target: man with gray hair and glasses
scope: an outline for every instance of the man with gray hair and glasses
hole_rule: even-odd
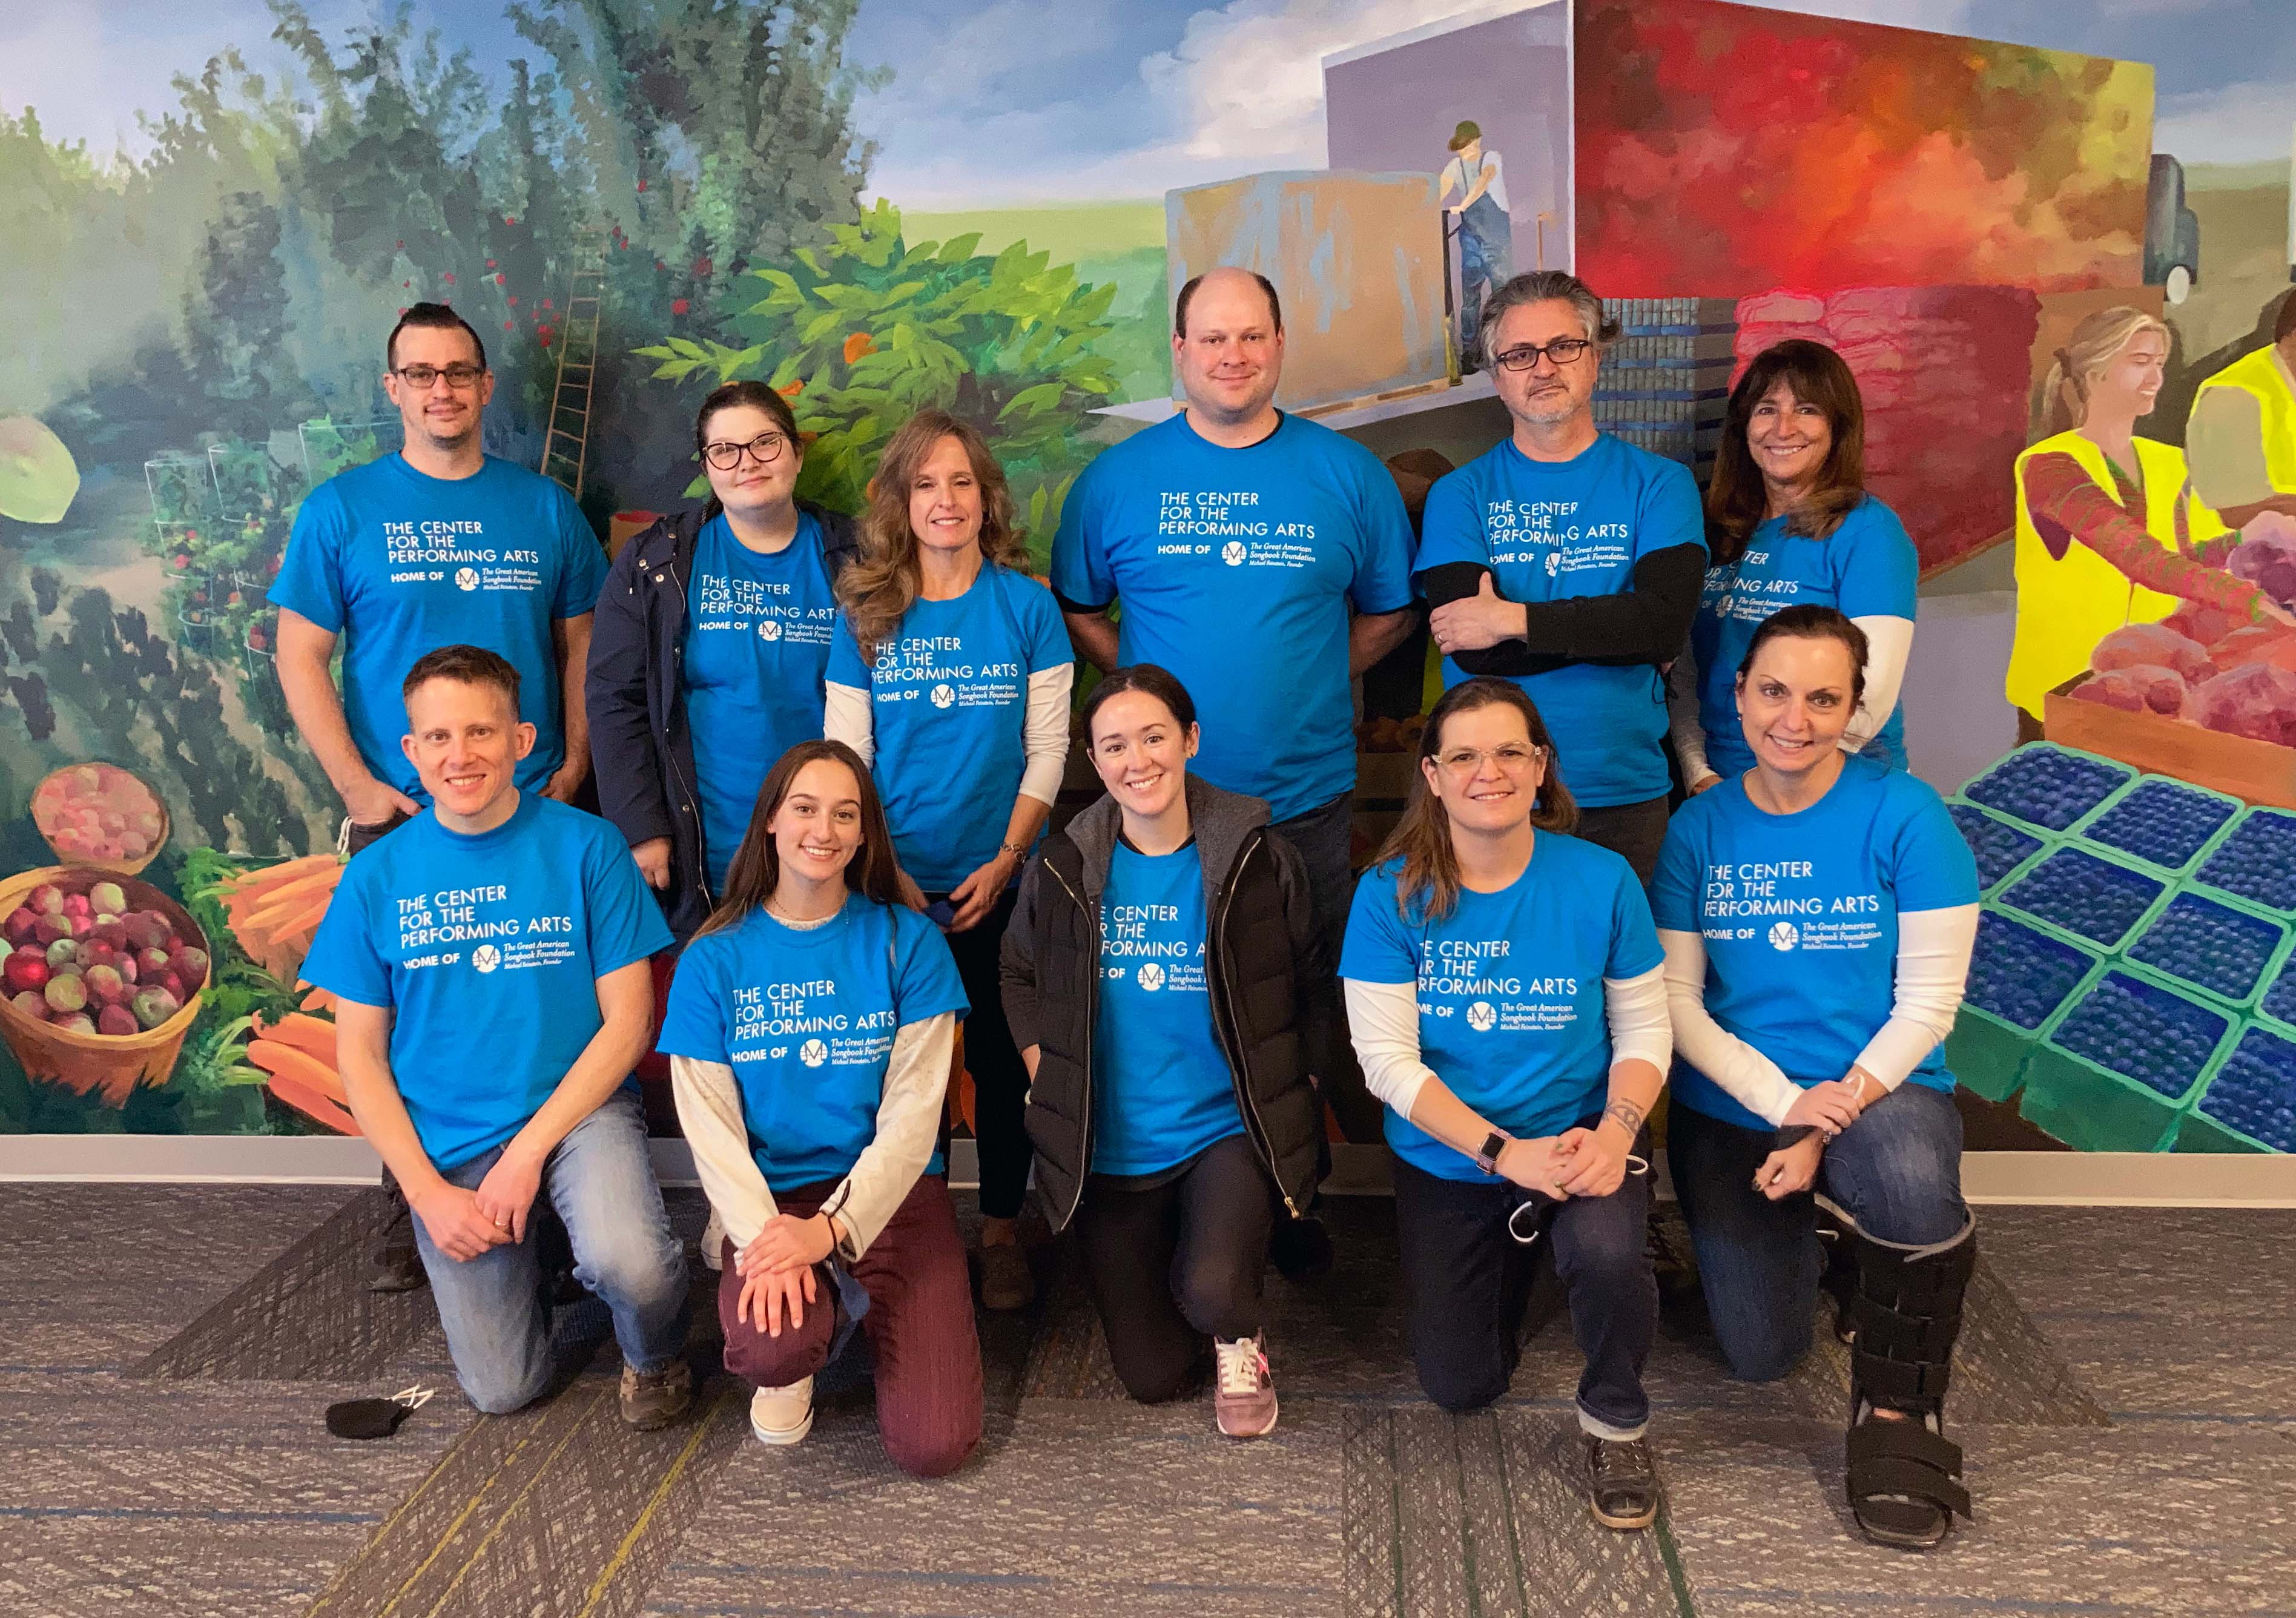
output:
[[[1484,304],[1479,336],[1485,362],[1513,423],[1509,439],[1435,483],[1427,501],[1414,573],[1431,609],[1430,630],[1443,653],[1446,688],[1476,674],[1511,677],[1533,697],[1554,735],[1560,773],[1582,809],[1578,834],[1621,854],[1648,886],[1667,826],[1669,775],[1663,749],[1668,722],[1662,669],[1682,651],[1700,598],[1707,557],[1702,503],[1689,469],[1597,431],[1592,407],[1603,346],[1618,334],[1591,288],[1566,271],[1537,271],[1511,277]]]

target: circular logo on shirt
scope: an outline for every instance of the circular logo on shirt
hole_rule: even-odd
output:
[[[1231,540],[1223,546],[1220,554],[1224,562],[1231,567],[1239,566],[1245,561],[1246,549],[1241,541]]]
[[[782,637],[782,627],[778,620],[766,617],[758,621],[758,631],[760,639],[768,642],[777,641]]]
[[[1782,920],[1773,924],[1767,934],[1768,940],[1774,949],[1782,951],[1790,951],[1797,947],[1800,937],[1799,931],[1792,923]]]
[[[930,694],[931,702],[936,708],[945,710],[950,708],[955,701],[955,694],[953,687],[946,683],[934,686]]]
[[[1469,1026],[1477,1031],[1488,1031],[1495,1027],[1496,1020],[1496,1009],[1487,1001],[1477,1000],[1469,1006],[1466,1016]]]
[[[476,571],[469,566],[458,569],[455,576],[455,581],[460,589],[466,592],[475,591],[479,587],[480,579]]]
[[[818,1039],[812,1039],[805,1041],[800,1048],[799,1054],[800,1061],[808,1067],[818,1067],[827,1060],[828,1053],[825,1044]]]
[[[1143,964],[1138,970],[1137,976],[1140,986],[1144,990],[1153,992],[1160,989],[1165,981],[1165,971],[1160,965],[1152,961]]]
[[[1558,573],[1562,557],[1560,551],[1551,551],[1546,558],[1545,570],[1551,578]]]
[[[480,945],[472,954],[472,963],[475,969],[482,973],[490,973],[499,966],[501,958],[500,950],[491,943]]]

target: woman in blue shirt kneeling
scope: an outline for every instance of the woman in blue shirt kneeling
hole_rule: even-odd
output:
[[[1175,1398],[1196,1381],[1212,1338],[1217,1426],[1243,1440],[1271,1432],[1279,1414],[1263,1326],[1262,1282],[1276,1203],[1295,1217],[1308,1206],[1318,1179],[1319,1108],[1302,1055],[1300,1000],[1316,958],[1313,909],[1300,855],[1271,830],[1264,801],[1213,787],[1186,770],[1200,742],[1193,701],[1168,670],[1144,663],[1114,670],[1095,687],[1082,713],[1092,759],[1108,793],[1050,840],[1029,867],[1003,950],[1003,999],[1033,1080],[1027,1116],[1040,1187],[1057,1228],[1074,1223],[1115,1371],[1133,1398],[1150,1402]]]
[[[1839,1333],[1854,1343],[1847,1474],[1849,1505],[1867,1538],[1895,1546],[1931,1546],[1968,1507],[1958,1448],[1942,1435],[1941,1411],[1964,1293],[1974,1262],[1974,1223],[1959,1190],[1961,1127],[1941,1050],[1961,999],[1979,915],[1975,865],[1938,793],[1912,776],[1841,750],[1861,696],[1868,643],[1859,626],[1832,607],[1800,605],[1774,614],[1756,629],[1736,678],[1735,708],[1752,767],[1686,803],[1671,824],[1653,888],[1678,1063],[1668,1153],[1718,1337],[1734,1375],[1754,1381],[1783,1377],[1808,1349],[1821,1273],[1820,1209],[1840,1227]]]
[[[997,949],[1013,910],[1015,879],[1045,827],[1065,771],[1074,653],[1051,591],[1024,571],[1029,559],[1004,472],[980,433],[947,412],[922,411],[893,433],[878,464],[863,526],[863,557],[839,584],[845,612],[827,672],[825,735],[849,744],[874,769],[910,895],[944,931],[973,1008],[964,1025],[964,1061],[973,1080],[982,1217],[981,1298],[990,1310],[1020,1310],[1034,1297],[1034,1279],[1018,1242],[1017,1220],[1027,1190],[1030,1153],[1021,1121],[1029,1081],[997,995]]]
[[[813,1377],[858,1324],[873,1341],[880,1436],[895,1464],[922,1477],[953,1472],[979,1442],[984,1384],[963,1247],[937,1146],[955,1030],[967,1002],[940,932],[903,902],[885,819],[865,768],[843,744],[816,739],[788,750],[767,775],[718,908],[680,957],[658,1047],[669,1055],[679,1117],[713,1211],[725,1230],[719,1302],[726,1369],[753,1384],[751,1431],[765,1444],[795,1444],[811,1428]]]
[[[1452,686],[1427,719],[1411,801],[1377,864],[1357,885],[1341,965],[1353,1038],[1370,1088],[1388,1106],[1410,1343],[1420,1381],[1431,1399],[1454,1412],[1482,1408],[1505,1392],[1517,1362],[1536,1241],[1549,1240],[1586,1364],[1577,1397],[1592,1512],[1605,1527],[1639,1530],[1653,1521],[1660,1496],[1645,1437],[1650,1407],[1640,1379],[1655,1333],[1659,1299],[1645,1241],[1649,1199],[1645,1116],[1660,1094],[1669,1050],[1659,948],[1643,889],[1623,857],[1569,834],[1578,816],[1534,701],[1513,681],[1484,677]]]

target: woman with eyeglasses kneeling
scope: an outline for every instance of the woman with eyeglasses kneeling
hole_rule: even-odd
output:
[[[1318,1177],[1319,1106],[1302,1057],[1300,998],[1316,955],[1312,905],[1301,856],[1272,831],[1263,801],[1215,788],[1187,771],[1200,736],[1192,697],[1167,669],[1143,663],[1115,670],[1097,685],[1081,711],[1091,759],[1108,792],[1048,841],[1028,868],[1003,949],[1003,1000],[1032,1080],[1026,1120],[1040,1187],[1056,1228],[1074,1226],[1115,1370],[1131,1396],[1146,1403],[1175,1399],[1198,1382],[1211,1338],[1217,1427],[1233,1439],[1259,1438],[1275,1428],[1279,1409],[1264,1334],[1262,1283],[1276,1204],[1295,1217],[1308,1206]]]
[[[1422,735],[1419,776],[1401,822],[1356,892],[1341,966],[1353,1037],[1370,1088],[1387,1104],[1411,1348],[1423,1389],[1447,1411],[1478,1409],[1505,1393],[1515,1368],[1537,1243],[1549,1243],[1585,1363],[1577,1398],[1592,1514],[1606,1527],[1639,1530],[1654,1521],[1660,1494],[1645,1436],[1650,1408],[1640,1379],[1657,1328],[1658,1294],[1645,1240],[1650,1192],[1645,1117],[1660,1093],[1670,1052],[1659,948],[1643,890],[1625,858],[1570,834],[1578,816],[1538,707],[1513,681],[1475,677],[1452,687],[1436,705]]]
[[[811,1428],[813,1378],[860,1326],[874,1350],[878,1428],[890,1459],[920,1477],[951,1473],[972,1452],[982,1429],[983,1377],[964,1257],[937,1142],[957,1023],[968,1006],[941,932],[902,901],[890,834],[868,772],[847,746],[816,739],[789,750],[768,772],[718,907],[680,957],[659,1045],[670,1057],[679,1119],[723,1238],[718,1304],[727,1370],[752,1384],[751,1432],[767,1445],[795,1444]]]
[[[796,497],[804,456],[793,412],[781,394],[755,381],[720,386],[703,400],[695,422],[695,448],[712,491],[706,505],[659,522],[624,545],[597,604],[586,691],[601,811],[621,830],[681,943],[715,910],[767,769],[792,745],[824,735],[824,678],[837,613],[832,585],[858,551],[853,521]]]
[[[1846,1488],[1856,1521],[1869,1540],[1895,1546],[1933,1546],[1969,1508],[1958,1447],[1944,1437],[1940,1417],[1964,1295],[1975,1260],[1973,1220],[1960,1192],[1961,1123],[1939,1045],[1954,1026],[1978,924],[1974,861],[1936,792],[1910,775],[1842,752],[1841,738],[1859,710],[1869,645],[1861,628],[1836,608],[1804,604],[1774,613],[1757,628],[1738,671],[1734,705],[1752,767],[1689,801],[1672,820],[1653,889],[1678,1064],[1669,1123],[1668,1154],[1718,1339],[1734,1376],[1758,1381],[1783,1377],[1808,1350],[1823,1264],[1820,1211],[1835,1224],[1840,1334],[1853,1343]]]

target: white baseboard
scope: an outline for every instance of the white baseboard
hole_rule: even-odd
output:
[[[380,1161],[365,1140],[331,1138],[100,1136],[0,1136],[0,1181],[372,1185],[377,1179]],[[1991,1152],[1964,1156],[1964,1194],[1979,1204],[2296,1208],[2296,1156]],[[1338,1146],[1326,1190],[1332,1195],[1386,1195],[1389,1190],[1388,1157],[1383,1146]],[[666,1187],[695,1185],[689,1150],[681,1139],[657,1139],[651,1144],[656,1174]],[[972,1140],[957,1140],[948,1149],[951,1184],[977,1185],[977,1159]]]

